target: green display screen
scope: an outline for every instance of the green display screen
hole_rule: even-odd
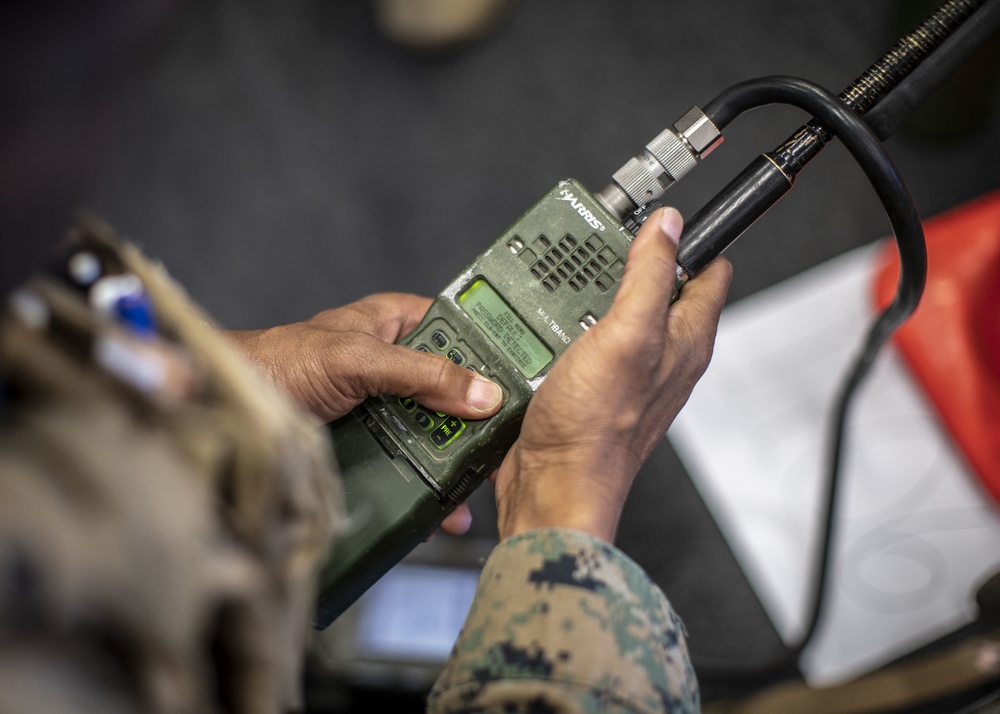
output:
[[[491,286],[485,280],[479,279],[470,286],[458,299],[459,304],[465,309],[475,322],[514,363],[525,377],[531,378],[538,374],[553,358],[552,352],[537,338]]]

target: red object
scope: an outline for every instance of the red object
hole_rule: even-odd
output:
[[[925,291],[916,311],[894,336],[896,346],[939,413],[944,424],[989,492],[1000,502],[1000,191],[993,192],[924,222],[928,256],[928,276]],[[874,298],[877,308],[887,305],[895,294],[898,277],[898,254],[892,241],[880,255],[874,286]]]

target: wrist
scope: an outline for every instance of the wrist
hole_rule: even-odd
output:
[[[531,530],[542,528],[567,528],[582,531],[611,542],[614,538],[627,489],[621,489],[622,478],[611,473],[614,468],[598,468],[601,459],[561,458],[558,453],[548,451],[540,455],[526,454],[522,451],[516,455],[509,473],[500,475],[497,492],[498,514],[498,530],[501,539]]]
[[[219,334],[225,339],[246,359],[251,360],[255,353],[254,345],[264,331],[259,329],[253,330],[220,330]]]
[[[498,525],[499,540],[503,540],[509,537],[535,530],[552,528],[577,530],[602,539],[608,542],[613,542],[617,528],[618,519],[586,508],[574,508],[571,503],[568,507],[564,499],[558,508],[547,508],[543,506],[537,509],[520,509],[509,517],[500,519]]]

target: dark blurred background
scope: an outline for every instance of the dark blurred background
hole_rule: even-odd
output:
[[[251,328],[298,320],[376,291],[408,291],[432,295],[557,180],[572,176],[598,191],[616,169],[679,115],[737,81],[768,74],[797,74],[839,92],[938,4],[915,2],[667,2],[648,0],[550,0],[516,3],[496,27],[475,42],[445,51],[416,51],[388,39],[376,23],[372,2],[358,0],[203,0],[96,0],[88,3],[43,1],[5,7],[0,33],[0,286],[5,290],[42,261],[81,210],[94,211],[158,259],[224,327]],[[744,662],[776,657],[782,645],[676,455],[664,441],[638,480],[621,526],[619,545],[652,573],[686,622],[695,661]],[[834,143],[800,175],[795,189],[727,253],[735,267],[732,302],[886,234],[888,225],[876,196],[845,150]],[[926,217],[1000,187],[1000,127],[994,55],[982,54],[887,143]],[[795,109],[768,107],[734,122],[721,149],[666,197],[690,216],[754,156],[779,144],[807,118]],[[419,709],[418,697],[310,681],[327,694],[313,699],[315,711],[363,709],[372,701]],[[474,534],[489,538],[493,530],[489,486],[473,495]],[[705,677],[706,700],[727,694],[733,686]]]

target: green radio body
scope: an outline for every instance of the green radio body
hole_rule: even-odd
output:
[[[344,495],[349,514],[348,531],[339,538],[319,579],[319,594],[314,626],[324,628],[439,526],[442,520],[495,470],[517,437],[527,403],[561,354],[610,308],[634,233],[574,179],[559,182],[456,277],[437,297],[420,323],[400,344],[442,355],[499,383],[504,393],[504,404],[495,416],[481,421],[463,420],[426,409],[409,399],[386,395],[370,399],[329,426],[341,472]]]

